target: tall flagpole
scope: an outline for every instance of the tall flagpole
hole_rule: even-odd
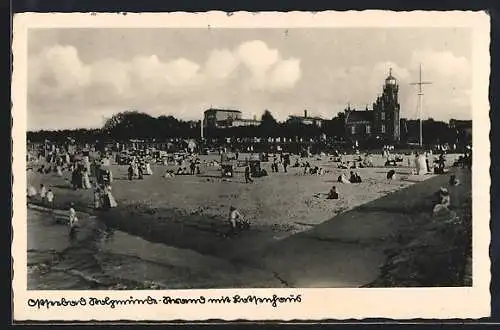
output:
[[[423,102],[423,94],[424,96],[423,89],[423,85],[432,84],[432,82],[430,82],[422,81],[422,66],[420,63],[419,72],[419,80],[418,82],[410,83],[412,85],[417,85],[419,86],[418,93],[418,104],[420,124],[419,127],[419,141],[421,147],[423,144],[422,128]]]

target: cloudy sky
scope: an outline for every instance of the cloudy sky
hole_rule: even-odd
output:
[[[472,118],[470,101],[471,81],[471,35],[469,30],[443,28],[339,29],[101,29],[31,29],[28,40],[28,130],[101,126],[106,118],[120,111],[135,109],[154,115],[171,115],[188,120],[201,118],[204,110],[210,106],[241,109],[245,117],[259,116],[268,108],[278,120],[284,120],[289,114],[300,114],[307,108],[310,114],[331,118],[344,109],[348,103],[355,107],[370,106],[379,93],[390,67],[400,84],[400,99],[403,118],[416,118],[416,88],[408,83],[418,80],[419,62],[423,67],[423,78],[434,83],[425,87],[424,116],[442,120],[453,118],[468,119]]]

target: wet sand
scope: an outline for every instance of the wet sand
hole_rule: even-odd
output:
[[[289,168],[289,173],[272,173],[268,167],[269,177],[255,179],[254,183],[245,185],[241,171],[230,181],[221,180],[216,169],[205,167],[201,176],[179,176],[169,179],[161,177],[166,167],[153,166],[154,175],[141,180],[126,181],[126,166],[112,166],[114,176],[113,191],[120,207],[107,212],[94,212],[90,209],[92,198],[91,191],[72,191],[65,180],[54,175],[28,174],[28,181],[36,187],[42,182],[53,187],[56,206],[65,209],[72,200],[78,209],[93,213],[96,217],[95,222],[118,230],[114,240],[105,240],[93,254],[100,256],[100,271],[114,278],[130,274],[134,264],[126,260],[145,260],[145,265],[129,279],[153,282],[160,286],[169,288],[218,287],[274,287],[281,286],[324,287],[359,287],[372,281],[379,275],[379,268],[386,258],[384,250],[395,243],[386,237],[393,237],[402,223],[408,223],[408,209],[403,202],[423,200],[439,188],[444,175],[427,181],[429,175],[414,181],[426,181],[415,185],[411,180],[418,177],[405,178],[410,170],[403,167],[396,169],[401,178],[391,182],[385,179],[387,168],[369,168],[357,170],[365,181],[360,184],[343,185],[336,183],[337,175],[350,170],[340,170],[324,156],[322,160],[310,159],[311,164],[315,163],[331,171],[323,176],[302,176],[302,169]],[[227,213],[230,205],[236,205],[252,223],[252,229],[232,238],[221,236],[227,229]],[[393,200],[399,211],[378,210],[375,201],[369,213],[362,208],[346,212],[369,202],[407,187],[411,188],[400,191],[403,195],[392,194],[384,200]],[[327,200],[324,195],[334,183],[341,195],[340,200]],[[54,229],[39,228],[39,236],[49,235]],[[38,243],[40,238],[29,239]],[[423,210],[429,210],[427,203]]]

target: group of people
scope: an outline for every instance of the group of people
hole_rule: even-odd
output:
[[[337,182],[345,184],[357,183],[361,183],[362,181],[361,177],[358,172],[351,171],[350,174],[349,178],[343,173],[337,178]]]
[[[290,158],[289,154],[280,154],[280,159],[278,162],[278,157],[275,155],[271,164],[271,168],[272,172],[279,172],[279,165],[282,165],[283,167],[284,172],[287,173],[287,169],[289,165],[290,167]]]
[[[151,168],[150,163],[143,159],[133,159],[130,163],[128,169],[128,178],[129,180],[133,180],[135,178],[139,179],[143,179],[145,174],[146,175],[152,175],[153,173]]]
[[[40,190],[37,192],[36,188],[34,186],[30,185],[28,187],[27,196],[29,201],[35,200],[35,199],[39,198],[41,202],[49,207],[52,207],[54,199],[54,194],[51,188],[49,186],[48,190],[43,183],[40,186]]]

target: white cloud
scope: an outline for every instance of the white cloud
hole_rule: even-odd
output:
[[[239,58],[248,68],[254,75],[259,77],[265,74],[268,69],[279,60],[279,54],[278,50],[269,48],[264,42],[257,40],[246,42],[239,46],[236,52]]]
[[[300,78],[301,77],[300,60],[291,58],[293,59],[284,60],[274,67],[270,75],[269,79],[269,83],[271,88],[281,89],[293,87]]]
[[[236,57],[234,53],[229,50],[225,49],[223,50],[213,50],[210,55],[205,65],[205,70],[207,75],[212,78],[220,79],[224,79],[230,76],[239,65],[239,58]]]
[[[28,64],[30,80],[28,84],[29,88],[40,94],[58,98],[73,94],[76,90],[86,87],[89,82],[90,74],[90,68],[82,63],[78,55],[77,49],[71,46],[55,46],[44,50],[37,57],[30,60]]]
[[[36,104],[37,108],[80,109],[93,108],[97,106],[121,110],[125,107],[137,107],[143,109],[161,109],[161,105],[165,103],[173,104],[191,98],[194,92],[199,101],[210,102],[230,97],[235,100],[238,93],[245,90],[245,85],[269,93],[292,89],[301,77],[300,60],[293,58],[282,60],[278,50],[270,48],[262,41],[254,40],[241,44],[233,50],[225,49],[212,50],[204,63],[200,64],[183,57],[164,60],[155,55],[137,56],[127,61],[109,58],[89,63],[82,62],[76,47],[56,45],[44,49],[30,58],[29,65],[29,98],[32,104]],[[189,106],[182,105],[185,112],[189,112]],[[239,66],[245,67],[249,70],[237,70]],[[219,95],[222,90],[227,90],[223,95]]]

